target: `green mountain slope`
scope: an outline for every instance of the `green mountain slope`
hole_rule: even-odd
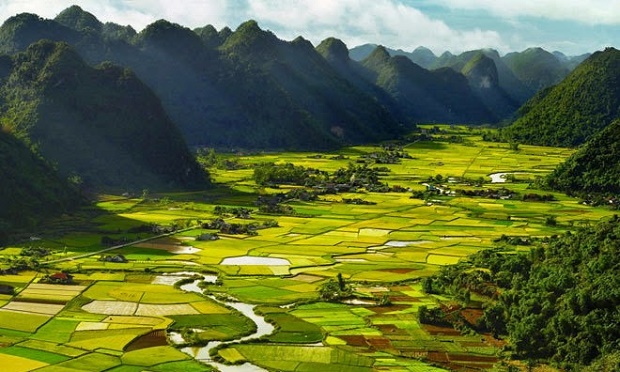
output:
[[[553,173],[548,176],[547,181],[552,188],[571,193],[603,193],[616,195],[620,194],[620,120],[616,120],[600,132],[595,135],[574,154],[555,169]]]
[[[500,85],[500,77],[495,61],[479,51],[460,69],[467,79],[472,89],[488,109],[499,119],[504,119],[509,117],[515,112],[518,107],[517,103]]]
[[[476,62],[482,60],[482,55],[492,60],[495,66],[497,77],[497,86],[506,93],[501,94],[501,96],[508,95],[510,100],[522,105],[527,100],[536,92],[532,89],[527,87],[513,72],[505,63],[496,50],[490,49],[477,50],[469,51],[456,55],[446,52],[436,59],[431,67],[434,68],[449,67],[457,71],[462,71],[466,66]]]
[[[247,65],[256,66],[262,74],[272,77],[278,88],[287,94],[291,102],[303,112],[308,113],[316,128],[323,133],[329,133],[327,139],[335,140],[341,143],[355,143],[392,138],[401,133],[400,125],[386,109],[379,105],[373,98],[345,79],[315,50],[311,43],[300,37],[290,42],[281,41],[268,31],[262,31],[254,21],[249,21],[240,26],[222,45],[221,50],[228,59]]]
[[[532,92],[536,92],[547,87],[559,83],[570,71],[559,61],[557,57],[541,48],[529,48],[522,52],[510,53],[501,58],[513,72]]]
[[[346,45],[340,40],[333,38],[328,38],[321,42],[316,48],[317,52],[326,60],[337,73],[351,84],[370,96],[389,111],[396,120],[404,124],[410,129],[413,125],[410,120],[406,117],[398,103],[392,96],[383,89],[367,78],[368,74],[367,70],[358,62],[351,59]]]
[[[162,20],[149,25],[134,38],[123,34],[123,30],[108,24],[102,26],[100,33],[92,15],[74,6],[59,14],[56,20],[78,35],[78,40],[68,40],[90,64],[97,64],[107,60],[132,69],[136,75],[151,87],[160,98],[165,109],[191,146],[212,146],[228,148],[332,148],[344,144],[376,141],[394,137],[401,133],[400,122],[369,95],[339,75],[314,49],[310,44],[301,39],[289,43],[277,39],[274,35],[260,29],[255,22],[247,22],[233,32],[226,28],[218,32],[211,25],[193,30]],[[40,38],[45,38],[45,32],[40,32]],[[122,34],[115,38],[109,34]]]
[[[505,132],[507,136],[517,141],[530,144],[560,146],[575,146],[585,142],[588,138],[608,125],[614,120],[620,117],[620,51],[609,47],[605,51],[595,53],[575,69],[569,76],[556,86],[534,97],[521,111],[523,115],[510,127]]]
[[[22,142],[6,131],[9,127],[4,127],[0,132],[0,185],[0,244],[5,243],[9,231],[18,227],[33,227],[44,218],[63,213],[71,210],[82,202],[76,191],[57,175],[41,158],[37,156]]]
[[[155,95],[129,71],[107,63],[95,68],[89,67],[75,51],[66,44],[42,41],[30,46],[26,52],[15,55],[13,59],[14,66],[0,91],[3,108],[0,119],[12,127],[15,132],[29,139],[46,159],[56,164],[62,176],[79,175],[87,186],[132,189],[165,187],[169,186],[190,187],[205,185],[205,176],[187,149],[178,131],[170,121]]]
[[[389,93],[398,102],[404,113],[417,123],[430,122],[465,123],[478,123],[493,122],[497,119],[484,105],[472,91],[465,77],[461,74],[451,69],[446,68],[430,71],[424,69],[403,56],[397,56],[391,57],[385,47],[378,47],[361,63],[367,70],[367,75],[369,79]]]

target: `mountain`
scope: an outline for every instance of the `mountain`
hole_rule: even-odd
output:
[[[586,142],[579,150],[563,163],[559,165],[547,179],[548,185],[555,189],[570,193],[601,193],[619,195],[620,191],[620,139],[620,119],[613,122]]]
[[[13,132],[29,140],[45,159],[57,165],[59,172],[63,177],[79,176],[87,187],[125,189],[159,188],[172,186],[179,187],[196,187],[206,185],[206,178],[188,150],[178,131],[169,119],[154,93],[128,70],[106,63],[94,68],[87,65],[74,49],[64,43],[41,41],[31,45],[25,52],[17,54],[12,58],[13,66],[0,89],[0,99],[3,108],[0,114],[0,120],[10,126]]]
[[[408,58],[418,65],[426,69],[430,69],[434,64],[438,57],[428,48],[421,46],[411,52],[407,52],[400,49],[393,49],[386,47],[384,47],[391,56],[404,56]],[[350,54],[351,58],[356,61],[361,61],[367,58],[378,46],[377,44],[364,44],[351,49]]]
[[[493,122],[497,120],[493,115],[476,96],[470,87],[466,78],[461,74],[447,68],[429,71],[417,65],[404,56],[397,56],[391,57],[386,49],[380,46],[375,49],[372,54],[362,61],[362,65],[367,69],[367,75],[369,79],[389,93],[399,104],[404,112],[415,122],[478,123]]]
[[[54,41],[64,41],[70,43],[77,43],[80,39],[79,33],[55,21],[44,19],[34,14],[26,13],[22,13],[7,19],[0,28],[0,54],[13,54],[24,50],[30,45],[42,39]]]
[[[35,31],[29,35],[29,41],[47,38],[47,32],[52,26],[62,30],[57,38],[71,44],[89,64],[96,65],[106,60],[129,68],[156,93],[169,116],[177,126],[190,146],[210,146],[228,148],[333,148],[346,144],[379,141],[397,136],[403,131],[402,122],[370,95],[339,75],[311,44],[301,38],[291,42],[282,41],[269,32],[261,30],[254,21],[244,23],[234,32],[227,28],[218,31],[209,25],[193,30],[162,20],[149,25],[137,35],[132,33],[132,29],[112,24],[101,24],[93,15],[75,6],[64,11],[53,21],[29,18],[19,23],[27,23]],[[11,31],[16,27],[2,29],[17,22],[10,18],[0,30],[0,46],[13,53],[24,48],[25,42],[15,43],[14,39],[23,40],[22,34]]]
[[[346,45],[340,40],[333,38],[329,38],[322,41],[316,48],[317,52],[325,59],[338,74],[360,90],[369,95],[392,114],[396,120],[411,127],[413,123],[404,113],[398,103],[391,95],[367,78],[368,72],[360,63],[351,59]]]
[[[506,136],[516,141],[530,144],[560,146],[576,146],[583,143],[591,136],[604,128],[620,116],[620,51],[613,48],[609,48],[604,51],[595,53],[582,63],[559,84],[538,94],[520,110],[522,116],[509,127],[505,131]]]
[[[82,31],[90,29],[96,32],[101,32],[103,29],[103,25],[93,14],[84,11],[78,6],[74,5],[62,11],[54,20],[59,23],[71,29]]]
[[[5,125],[0,131],[0,194],[0,244],[6,243],[8,232],[18,227],[33,227],[44,218],[70,211],[81,204],[81,199],[75,190],[70,186],[66,180],[61,179],[51,167],[12,134],[9,127]]]
[[[456,55],[446,52],[436,59],[431,68],[449,67],[460,72],[471,61],[475,63],[480,60],[482,55],[492,60],[495,65],[495,69],[497,72],[497,86],[507,94],[518,106],[531,98],[535,91],[527,87],[513,72],[504,62],[497,51],[492,49],[481,49],[469,51]]]
[[[378,46],[377,44],[365,44],[354,47],[350,50],[349,55],[350,53],[350,58],[356,61],[361,61],[368,57]]]
[[[419,65],[424,68],[429,69],[434,63],[438,57],[429,49],[421,46],[416,48],[413,52],[405,55],[409,58],[415,63]]]
[[[502,59],[513,72],[532,92],[536,92],[547,87],[557,84],[568,75],[569,69],[560,62],[557,57],[541,48],[529,48],[522,52],[515,52],[505,55]]]
[[[298,119],[289,122],[299,134],[305,131],[304,142],[316,139],[315,147],[321,143],[317,141],[343,143],[355,143],[393,138],[401,133],[403,129],[390,113],[370,96],[342,77],[308,41],[300,37],[290,42],[280,40],[270,32],[261,30],[253,20],[243,24],[231,35],[227,39],[220,49],[227,60],[234,61],[236,66],[251,66],[259,70],[248,75],[236,74],[233,78],[242,77],[248,90],[260,93],[261,97],[254,97],[254,101],[271,100],[260,106],[261,110],[268,109],[275,102],[290,102],[292,108],[274,114],[272,119],[276,121],[288,112],[298,112],[303,115]],[[257,76],[265,76],[256,85],[252,85]],[[264,92],[268,87],[272,85],[272,97]],[[281,126],[281,123],[275,123],[274,130]],[[229,84],[230,87],[238,87],[238,84]],[[308,114],[307,120],[302,118]]]
[[[484,104],[497,118],[504,119],[510,117],[519,106],[516,100],[511,97],[500,85],[500,78],[496,64],[493,59],[489,58],[483,53],[477,53],[462,67],[461,71],[468,81],[470,86]]]
[[[574,70],[579,64],[588,58],[592,54],[588,53],[584,54],[575,56],[568,56],[563,53],[559,51],[555,51],[551,53],[560,61],[560,63],[570,71]]]

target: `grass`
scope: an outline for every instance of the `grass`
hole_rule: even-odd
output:
[[[14,372],[22,372],[31,371],[49,364],[28,358],[7,354],[0,354],[0,364],[3,369]]]
[[[156,372],[174,372],[179,371],[190,372],[194,372],[215,371],[207,365],[196,361],[183,361],[177,362],[163,363],[149,368]]]
[[[33,349],[17,346],[14,346],[6,348],[0,348],[0,354],[12,355],[38,361],[49,364],[54,364],[62,362],[71,359],[70,357],[63,355],[41,350]]]
[[[287,343],[312,343],[321,342],[323,335],[320,328],[314,324],[305,321],[287,313],[275,312],[268,312],[265,317],[267,321],[275,323],[277,326],[277,330],[273,335],[267,336],[267,340],[272,342]],[[273,311],[274,309],[267,308],[265,311]]]
[[[94,371],[104,371],[117,366],[121,364],[120,359],[116,357],[99,353],[91,353],[72,360],[61,363],[53,367],[70,368],[81,370]]]
[[[50,320],[51,316],[31,313],[26,313],[3,310],[0,310],[0,328],[33,333],[41,326],[49,320]]]
[[[121,357],[121,361],[126,364],[149,367],[155,365],[172,362],[181,361],[189,359],[189,356],[174,348],[166,346],[162,346],[160,347],[154,347],[133,351],[126,353]]]
[[[247,318],[237,313],[229,314],[214,314],[206,316],[204,315],[174,315],[170,317],[174,322],[171,328],[176,330],[191,329],[201,329],[206,331],[195,334],[201,341],[218,340],[229,340],[251,333],[255,327],[253,323]]]
[[[257,344],[255,345],[237,345],[233,347],[247,359],[255,361],[257,364],[272,367],[275,362],[280,368],[287,368],[295,367],[295,369],[283,369],[281,370],[330,371],[372,371],[373,359],[342,350],[325,347],[281,346],[265,345]]]
[[[32,338],[36,340],[47,341],[68,342],[72,336],[73,332],[79,323],[79,321],[63,319],[54,318],[40,328],[37,332]]]
[[[43,351],[47,351],[53,353],[62,355],[73,358],[80,356],[86,353],[86,351],[69,347],[68,347],[51,342],[41,341],[32,339],[23,342],[19,344],[20,347],[39,350]]]

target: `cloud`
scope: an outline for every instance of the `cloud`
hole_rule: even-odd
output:
[[[75,4],[97,16],[101,21],[132,25],[138,31],[158,19],[162,18],[192,28],[211,24],[218,28],[228,26],[234,29],[245,20],[254,19],[264,28],[270,29],[281,38],[290,39],[301,35],[315,43],[331,36],[340,38],[351,47],[366,43],[375,43],[410,50],[422,44],[440,53],[447,49],[458,51],[483,47],[502,47],[503,43],[497,32],[475,28],[464,30],[454,30],[441,20],[433,19],[414,7],[397,0],[238,0],[234,1],[222,0],[56,0],[0,0],[0,18],[5,19],[18,13],[25,12],[35,13],[45,18],[53,18],[64,9]]]
[[[176,1],[162,0],[27,0],[0,0],[0,18],[3,20],[16,14],[24,12],[34,13],[46,18],[54,18],[58,13],[72,5],[78,5],[86,11],[93,13],[101,22],[113,22],[125,25],[130,24],[139,31],[149,24],[159,19],[164,19],[181,24],[188,27],[197,27],[212,24],[218,27],[222,27],[227,25],[226,21],[233,7],[232,2],[224,0],[180,0]]]
[[[500,17],[508,19],[522,17],[534,17],[555,20],[575,21],[591,25],[620,25],[620,1],[614,0],[518,0],[436,0],[437,4],[452,9],[477,10],[483,10]]]
[[[456,30],[451,28],[443,21],[431,18],[416,8],[395,0],[316,0],[312,1],[300,0],[282,2],[270,0],[253,0],[248,2],[248,15],[257,20],[261,24],[269,25],[277,34],[287,38],[303,35],[309,38],[315,43],[327,37],[332,36],[343,39],[350,47],[365,43],[375,43],[407,50],[423,45],[439,52],[447,49],[459,51],[484,47],[503,47],[504,45],[498,32],[474,28],[467,30]]]

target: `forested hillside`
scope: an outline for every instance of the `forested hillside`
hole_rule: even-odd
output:
[[[404,113],[417,122],[442,122],[453,123],[457,122],[480,123],[492,122],[497,120],[472,91],[465,76],[447,68],[431,71],[423,69],[404,56],[397,56],[391,57],[384,47],[377,47],[375,51],[360,63],[366,68],[368,78],[391,95],[398,103]]]
[[[610,197],[620,195],[620,120],[616,120],[600,132],[596,134],[565,162],[561,164],[547,178],[547,182],[550,187],[569,193],[585,194],[590,193],[605,194]]]
[[[217,31],[210,25],[193,30],[162,20],[152,23],[137,35],[131,28],[108,23],[103,25],[93,15],[75,6],[64,11],[53,21],[25,14],[10,18],[0,29],[0,48],[12,53],[22,50],[33,41],[46,38],[67,41],[91,64],[96,65],[107,60],[129,68],[155,91],[169,115],[191,146],[213,146],[225,148],[333,148],[346,144],[381,140],[395,137],[404,132],[403,123],[366,93],[343,78],[315,51],[311,44],[301,38],[291,42],[283,42],[251,21],[244,23],[234,32],[227,28]]]
[[[440,273],[423,281],[423,286],[428,293],[446,293],[467,298],[476,293],[487,300],[484,306],[484,315],[472,326],[479,331],[487,331],[500,338],[506,338],[510,345],[505,349],[511,353],[513,358],[553,365],[567,370],[616,371],[620,357],[620,329],[618,325],[620,314],[620,253],[617,241],[620,231],[619,218],[615,216],[594,226],[545,239],[544,243],[540,241],[527,254],[503,249],[482,251],[474,255],[466,262],[443,268]],[[524,244],[529,240],[520,240],[518,244]]]
[[[10,133],[10,128],[3,123],[0,133],[0,244],[5,243],[8,236],[8,232],[19,227],[34,227],[45,218],[67,212],[80,205],[82,201],[75,187],[65,180],[61,179],[51,167],[38,156],[33,153],[25,144]]]
[[[44,39],[68,42],[91,65],[95,66],[105,61],[129,68],[154,91],[190,146],[210,146],[227,149],[236,148],[304,149],[335,148],[346,144],[372,142],[398,137],[417,123],[432,122],[467,123],[494,123],[510,117],[519,103],[533,93],[525,93],[523,83],[514,76],[496,52],[489,50],[474,59],[471,53],[455,59],[446,54],[438,58],[428,49],[420,48],[412,53],[400,52],[404,56],[384,59],[370,56],[362,64],[349,58],[347,53],[333,54],[332,40],[315,48],[301,37],[289,42],[281,40],[252,21],[246,22],[233,31],[226,27],[218,31],[211,24],[194,30],[163,20],[152,23],[138,34],[132,27],[100,22],[91,14],[74,5],[61,13],[53,20],[46,20],[32,14],[20,14],[7,20],[0,29],[0,50],[12,54],[25,50],[31,43]],[[426,66],[445,67],[430,71],[415,65],[409,58],[413,58]]]
[[[564,80],[560,84],[537,95],[520,110],[522,115],[505,133],[508,137],[515,141],[531,144],[555,146],[576,146],[583,143],[594,134],[606,127],[614,120],[620,117],[620,51],[613,48],[609,48],[604,51],[595,53],[580,65]]]
[[[176,128],[168,118],[155,95],[128,70],[106,63],[94,68],[85,64],[80,56],[67,44],[42,41],[31,45],[26,51],[15,55],[10,69],[5,69],[4,83],[0,88],[0,121],[14,133],[25,139],[48,161],[56,165],[62,177],[78,176],[85,187],[101,188],[132,189],[171,187],[193,187],[206,185],[206,176],[192,157]]]

